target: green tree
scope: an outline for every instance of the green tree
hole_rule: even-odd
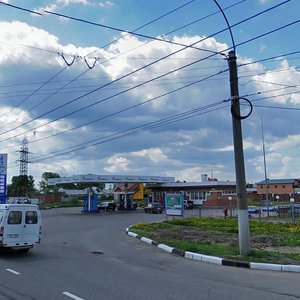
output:
[[[21,197],[28,196],[30,197],[34,192],[35,194],[36,190],[34,186],[34,179],[32,175],[26,176],[28,175],[20,175],[18,176],[14,176],[13,175],[11,184],[7,184],[7,193],[9,197]]]
[[[48,179],[51,178],[60,178],[60,175],[58,173],[50,172],[44,172],[42,175],[42,179],[39,183],[40,191],[47,193],[54,188],[54,189],[58,189],[57,187],[49,186],[48,183]]]

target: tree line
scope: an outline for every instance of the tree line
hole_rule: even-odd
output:
[[[76,189],[80,190],[85,189],[89,187],[95,187],[100,190],[104,190],[105,184],[103,183],[71,183],[52,185],[48,185],[48,179],[53,178],[58,178],[62,177],[57,173],[53,172],[44,172],[42,175],[42,180],[38,184],[38,189],[35,185],[35,181],[32,175],[25,175],[13,176],[11,183],[7,185],[7,197],[30,197],[33,195],[40,194],[59,193],[59,189]]]

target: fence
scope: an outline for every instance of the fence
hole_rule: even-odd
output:
[[[279,206],[259,207],[249,207],[248,210],[249,219],[255,219],[267,221],[278,221],[293,222],[300,221],[300,205],[277,205]],[[201,206],[188,210],[184,210],[184,218],[193,217],[225,217],[224,210],[225,207],[210,207]],[[238,210],[236,206],[227,207],[227,218],[238,218]]]

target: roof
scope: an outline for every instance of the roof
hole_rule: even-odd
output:
[[[266,180],[261,181],[256,183],[259,184],[266,184],[266,182],[267,180],[267,184],[291,184],[295,183],[296,179],[268,179]]]
[[[181,188],[196,187],[203,187],[203,188],[207,187],[211,187],[230,186],[234,186],[235,188],[236,184],[235,181],[204,181],[202,182],[182,182],[166,183],[149,185],[148,187],[161,187],[176,188],[183,187]]]

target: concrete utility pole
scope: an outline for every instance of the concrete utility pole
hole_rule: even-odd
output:
[[[230,51],[228,55],[228,60],[230,80],[231,100],[231,109],[232,117],[233,133],[234,153],[235,161],[236,183],[237,200],[238,208],[238,216],[239,238],[240,254],[244,256],[248,255],[250,252],[250,234],[249,229],[248,208],[246,196],[246,185],[245,176],[244,159],[243,148],[242,131],[240,111],[240,106],[238,86],[238,80],[236,60],[237,59],[235,51]]]

